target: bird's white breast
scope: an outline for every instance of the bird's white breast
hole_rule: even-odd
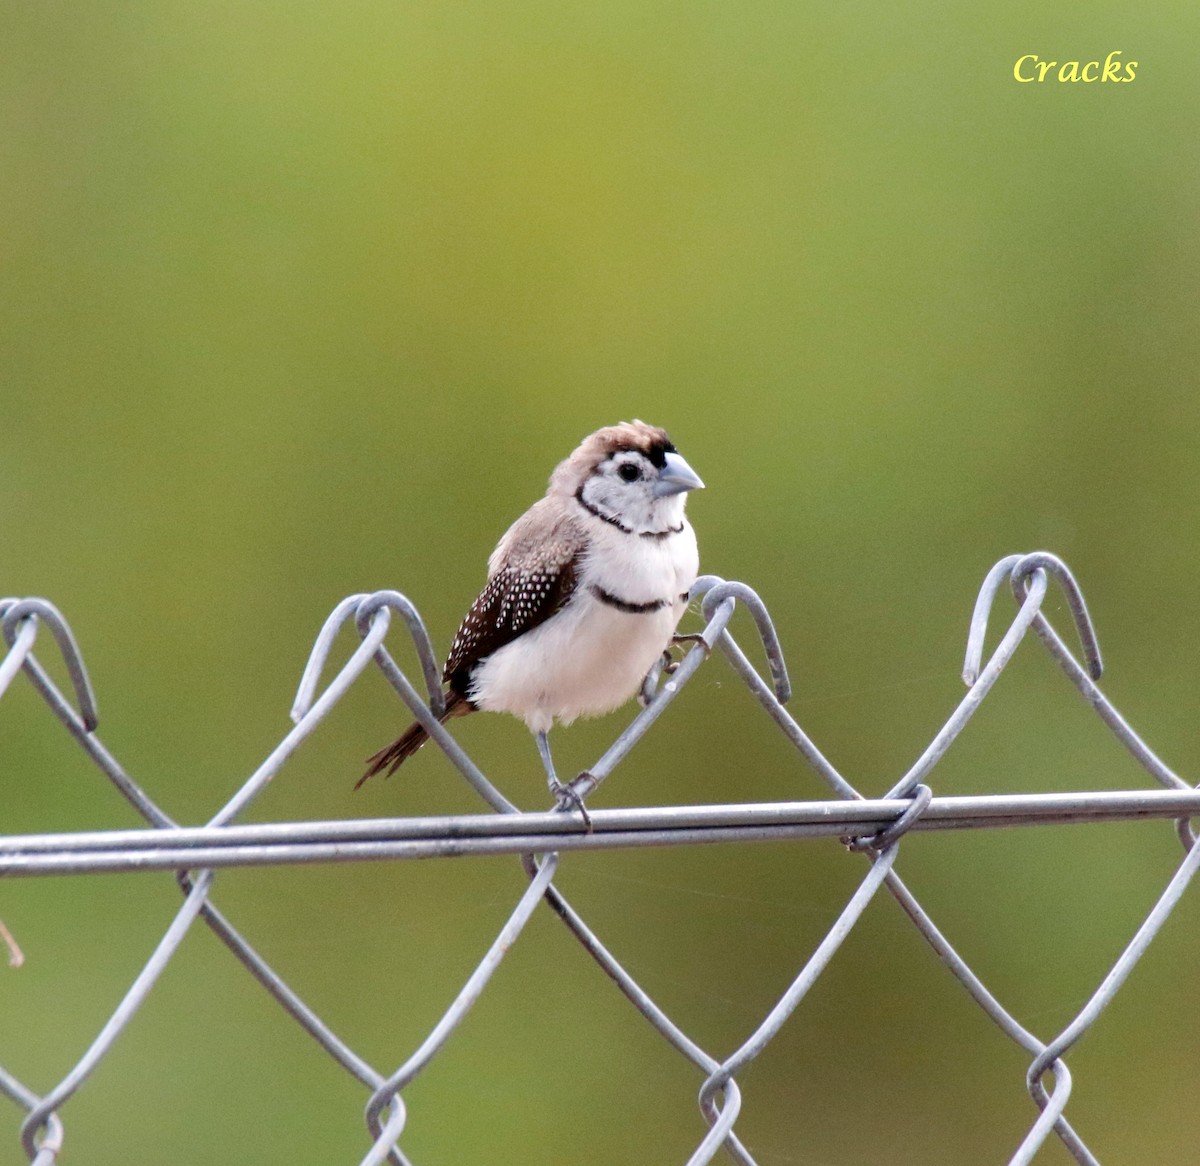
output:
[[[693,528],[684,520],[681,532],[661,539],[639,537],[597,521],[580,567],[575,591],[566,606],[553,617],[487,657],[474,671],[470,698],[481,710],[509,712],[522,718],[533,732],[547,731],[556,720],[566,724],[580,716],[599,715],[613,710],[630,698],[667,645],[687,605],[685,596],[697,576],[698,554]],[[652,612],[624,612],[596,598],[593,586],[629,604],[651,604],[662,599],[664,606]]]

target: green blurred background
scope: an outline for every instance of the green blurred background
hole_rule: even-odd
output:
[[[1196,455],[1200,15],[1194,4],[938,4],[352,3],[5,4],[0,22],[0,198],[4,207],[0,395],[0,594],[49,596],[77,630],[100,698],[102,738],[167,811],[189,824],[211,815],[279,740],[311,641],[330,608],[349,592],[395,586],[415,601],[444,652],[495,540],[584,433],[632,415],[665,425],[710,488],[691,500],[705,570],[752,583],[770,604],[794,672],[794,714],[861,790],[878,794],[909,766],[961,696],[961,653],[977,584],[1002,554],[1044,548],[1064,556],[1085,586],[1109,667],[1104,687],[1169,764],[1195,773],[1200,480]],[[781,1035],[745,1075],[739,1132],[763,1166],[1002,1162],[1034,1119],[1019,1054],[956,987],[890,900],[879,899]],[[416,1164],[683,1162],[705,1129],[693,1101],[700,1079],[638,1018],[547,911],[538,913],[462,1030],[411,1090],[406,1148]],[[65,1113],[68,1163],[351,1163],[364,1152],[363,1091],[305,1038],[202,927],[195,927],[138,1018]],[[360,1052],[387,1071],[414,1050],[469,973],[524,886],[516,861],[494,860],[222,873],[215,899],[300,992]],[[571,857],[559,883],[617,954],[686,1030],[717,1054],[732,1050],[772,1005],[852,892],[865,867],[831,842]],[[972,965],[1026,1025],[1047,1036],[1071,1019],[1134,931],[1182,855],[1169,823],[912,837],[900,869]],[[0,974],[0,1061],[38,1090],[58,1080],[95,1035],[178,907],[168,876],[11,881],[0,911],[28,952],[24,969]],[[1077,1052],[1070,1118],[1105,1163],[1191,1161],[1199,1086],[1193,894]],[[819,797],[825,794],[718,659],[593,800],[598,806]],[[940,794],[1150,785],[1031,641],[933,778]],[[247,815],[247,821],[437,813],[481,808],[443,759],[429,750],[395,779],[350,792],[362,761],[406,720],[381,677],[367,674]],[[0,706],[5,831],[134,826],[136,819],[19,679]],[[546,803],[534,745],[516,720],[484,717],[460,725],[460,740],[517,802]],[[1016,57],[1100,59],[1115,48],[1140,64],[1135,84],[1015,84]],[[556,734],[560,769],[584,768],[633,710]],[[4,1102],[0,1163],[20,1162],[17,1108]]]

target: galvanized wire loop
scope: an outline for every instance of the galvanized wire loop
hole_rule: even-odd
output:
[[[355,612],[356,625],[361,636],[367,636],[374,613],[385,607],[400,614],[404,620],[417,653],[425,683],[429,706],[434,716],[439,717],[445,713],[445,699],[441,673],[428,632],[416,608],[406,596],[394,590],[379,591],[364,599]],[[400,671],[385,647],[381,644],[376,654],[377,663],[393,687],[400,691]]]
[[[49,1166],[56,1162],[64,1142],[64,1127],[56,1112],[46,1113],[34,1135],[35,1154],[32,1159],[34,1166]],[[43,1099],[27,1087],[15,1077],[0,1066],[0,1091],[28,1111],[33,1111],[42,1105]]]
[[[21,600],[5,600],[0,603],[0,611],[4,638],[11,648],[15,649],[20,625],[26,620],[44,623],[51,631],[67,669],[76,697],[76,707],[79,718],[88,732],[94,732],[98,726],[98,714],[93,689],[76,640],[68,624],[57,608],[45,599],[32,598]],[[47,678],[46,682],[62,705],[67,703],[58,690]],[[27,669],[34,663],[28,656],[23,663]],[[7,686],[0,683],[0,692]]]
[[[291,713],[296,726],[314,710],[316,687],[333,643],[342,625],[353,615],[363,643],[320,699],[339,699],[347,686],[356,678],[366,660],[362,648],[371,640],[371,654],[390,684],[437,744],[484,801],[500,812],[515,811],[516,807],[493,785],[453,739],[439,720],[445,710],[445,698],[431,640],[417,609],[404,595],[391,589],[372,593],[351,595],[337,605],[320,630],[305,667]],[[404,672],[395,663],[383,644],[392,611],[398,612],[405,621],[418,654],[428,698],[424,703]]]
[[[910,795],[910,804],[893,823],[871,835],[844,838],[843,842],[850,850],[858,852],[871,851],[883,851],[895,843],[912,828],[925,812],[932,799],[932,791],[927,785],[918,784]]]
[[[1081,590],[1071,571],[1061,559],[1047,552],[1035,552],[1024,556],[1013,566],[1010,578],[1014,598],[1020,603],[1029,589],[1029,582],[1035,572],[1044,571],[1057,580],[1065,596],[1081,644],[1087,673],[1096,682],[1103,675],[1103,663],[1096,633]]]
[[[38,625],[36,619],[31,617],[21,622],[20,629],[0,664],[0,697],[21,670],[36,640]],[[0,601],[0,611],[4,611],[4,605],[17,602],[14,600]]]
[[[366,1123],[371,1140],[360,1166],[413,1166],[400,1145],[407,1123],[405,1089],[428,1067],[461,1025],[541,902],[545,902],[634,1009],[698,1075],[701,1137],[688,1165],[701,1166],[720,1155],[742,1166],[756,1166],[736,1127],[745,1102],[737,1076],[776,1038],[882,888],[887,890],[957,982],[1001,1032],[1031,1059],[1025,1085],[1038,1112],[1009,1166],[1028,1166],[1052,1135],[1081,1166],[1099,1163],[1065,1115],[1073,1083],[1065,1056],[1103,1013],[1176,907],[1200,866],[1191,820],[1200,816],[1200,793],[1156,756],[1095,685],[1102,665],[1090,618],[1075,579],[1059,558],[1041,552],[1004,558],[987,574],[972,616],[964,673],[969,689],[924,751],[882,799],[867,799],[830,762],[786,709],[789,681],[774,626],[757,593],[742,584],[704,576],[694,588],[707,624],[676,667],[653,670],[643,689],[645,705],[594,766],[569,784],[584,797],[620,765],[718,647],[802,761],[837,795],[833,802],[593,810],[590,833],[557,813],[522,813],[490,781],[437,718],[445,707],[431,641],[416,609],[399,591],[353,594],[337,606],[319,631],[297,692],[293,728],[205,827],[180,827],[142,791],[95,735],[95,703],[75,640],[59,612],[43,600],[1,600],[0,610],[7,653],[0,660],[0,695],[23,672],[72,736],[152,829],[0,838],[0,876],[133,869],[171,872],[186,897],[153,952],[91,1045],[43,1097],[0,1068],[0,1090],[26,1112],[20,1139],[34,1166],[53,1166],[64,1142],[60,1112],[105,1057],[141,1007],[195,919],[204,919],[233,957],[338,1066],[367,1090]],[[396,859],[488,853],[519,853],[528,881],[502,929],[428,1035],[390,1076],[371,1065],[329,1027],[244,938],[210,899],[217,867],[302,862]],[[805,960],[781,997],[731,1055],[714,1057],[658,1005],[564,897],[552,879],[570,850],[806,838],[843,835],[871,861],[836,922]],[[1172,820],[1187,853],[1144,921],[1072,1022],[1048,1040],[1025,1029],[986,987],[922,907],[895,870],[900,839],[909,831],[1149,817]],[[373,660],[454,765],[496,813],[437,818],[233,825],[235,819],[277,774]],[[1119,742],[1163,789],[1044,795],[932,796],[927,778],[985,699],[1030,629]],[[71,676],[78,710],[55,687],[32,653],[40,622],[49,624]],[[1041,612],[1051,578],[1061,585],[1079,634],[1083,664],[1069,651]],[[419,659],[424,695],[411,683],[383,645],[393,613],[404,619]],[[770,680],[758,674],[727,629],[739,602],[751,610],[766,655]],[[1020,606],[986,665],[982,647],[995,594],[1007,579]],[[323,692],[317,692],[335,637],[352,617],[362,640]]]
[[[428,702],[436,717],[444,712],[444,697],[440,672],[428,632],[414,605],[402,594],[392,589],[370,593],[354,594],[341,601],[326,620],[319,632],[304,670],[291,713],[292,720],[297,723],[306,715],[314,703],[316,688],[337,635],[343,625],[353,616],[360,637],[365,639],[374,625],[374,616],[381,610],[395,611],[404,619],[417,653],[429,698]],[[396,687],[400,671],[382,643],[376,651],[376,658],[387,679]]]
[[[772,619],[758,593],[744,583],[725,581],[716,576],[706,575],[697,579],[690,592],[691,598],[702,597],[702,610],[706,619],[711,620],[722,602],[731,598],[745,605],[754,619],[767,659],[776,700],[782,705],[787,703],[791,695],[791,686],[784,656]]]
[[[324,622],[315,641],[305,666],[290,714],[293,723],[297,723],[310,711],[316,695],[316,688],[328,658],[329,653],[340,629],[367,596],[362,593],[350,595],[338,603]]]
[[[1046,573],[1058,581],[1065,595],[1083,650],[1087,673],[1096,681],[1100,678],[1103,668],[1097,637],[1081,591],[1073,575],[1062,560],[1047,552],[1035,552],[1024,555],[1009,555],[1002,559],[989,571],[981,587],[971,619],[963,671],[963,682],[969,687],[975,683],[980,673],[983,649],[989,617],[997,591],[1007,579],[1019,604],[1023,603],[1028,594],[1032,580],[1039,571]]]

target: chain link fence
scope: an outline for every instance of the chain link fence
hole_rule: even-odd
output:
[[[707,624],[678,663],[655,669],[642,688],[643,709],[595,765],[571,784],[584,797],[608,777],[716,650],[721,651],[775,725],[835,795],[827,801],[594,810],[587,830],[576,812],[523,813],[510,803],[436,719],[444,707],[437,659],[419,613],[395,590],[349,596],[335,608],[318,635],[292,710],[294,727],[206,826],[181,828],[142,790],[97,736],[96,704],[78,644],[62,615],[44,599],[0,600],[6,654],[0,662],[0,696],[22,672],[69,733],[146,823],[146,829],[0,837],[0,874],[8,877],[158,870],[173,872],[184,901],[157,946],[91,1045],[50,1089],[38,1092],[8,1068],[0,1068],[0,1090],[23,1111],[18,1137],[34,1166],[52,1166],[64,1148],[64,1107],[113,1047],[198,919],[214,932],[237,961],[336,1064],[365,1088],[368,1140],[360,1166],[411,1164],[402,1145],[407,1116],[405,1090],[443,1049],[543,900],[597,965],[597,981],[612,981],[641,1016],[697,1073],[701,1119],[688,1166],[723,1160],[750,1166],[756,1161],[735,1128],[743,1101],[738,1075],[767,1047],[821,975],[877,893],[888,892],[964,991],[1029,1059],[1025,1085],[1033,1102],[1030,1129],[1008,1160],[1011,1166],[1029,1164],[1049,1138],[1057,1138],[1078,1163],[1099,1161],[1064,1115],[1073,1082],[1064,1057],[1107,1007],[1179,901],[1200,863],[1188,817],[1200,813],[1200,794],[1167,767],[1129,726],[1096,685],[1103,665],[1082,594],[1067,566],[1052,554],[1039,553],[1002,558],[985,578],[971,620],[963,674],[967,694],[907,773],[880,799],[867,799],[830,763],[786,709],[790,682],[769,613],[748,586],[706,575],[692,588]],[[428,1036],[392,1071],[373,1066],[340,1038],[253,947],[214,900],[215,871],[222,867],[496,854],[520,854],[529,882],[499,934]],[[553,881],[565,851],[824,837],[839,836],[864,862],[863,878],[834,923],[769,1012],[733,1052],[719,1055],[701,1046],[651,998],[556,887]],[[1077,1015],[1058,1033],[1040,1037],[1021,1025],[964,961],[898,875],[895,864],[906,832],[1148,817],[1175,819],[1185,857],[1145,920]],[[237,819],[371,664],[377,668],[493,813],[444,817],[235,825]],[[1118,792],[933,798],[929,774],[980,706],[1030,630],[1120,743],[1160,787]],[[1079,642],[1077,657],[1040,612],[1053,581],[1064,592]],[[384,642],[397,615],[411,637],[421,667],[417,685],[397,666]],[[728,630],[738,606],[751,614],[768,664],[764,678]],[[1007,584],[1017,601],[1016,615],[985,663],[985,638],[994,599]],[[49,632],[68,672],[73,700],[53,682],[33,652],[42,628]],[[352,619],[362,641],[322,691],[319,686],[338,630]]]

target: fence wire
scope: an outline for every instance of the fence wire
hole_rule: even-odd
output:
[[[523,813],[506,798],[436,719],[444,708],[437,658],[416,607],[395,590],[352,595],[336,606],[317,636],[292,712],[294,728],[203,827],[182,827],[154,803],[98,738],[96,701],[77,642],[61,613],[45,599],[0,599],[0,624],[8,649],[0,664],[0,697],[22,671],[73,738],[147,824],[147,829],[0,837],[0,876],[25,876],[172,870],[184,901],[150,957],[91,1045],[51,1088],[40,1093],[0,1066],[0,1090],[25,1112],[19,1139],[31,1164],[53,1166],[64,1147],[63,1108],[113,1047],[198,919],[215,932],[232,955],[317,1045],[366,1089],[367,1146],[360,1163],[412,1166],[401,1145],[407,1118],[405,1091],[443,1048],[543,900],[641,1016],[699,1074],[701,1124],[688,1166],[724,1159],[750,1166],[756,1161],[735,1131],[743,1099],[737,1076],[777,1035],[881,889],[888,891],[957,982],[1001,1031],[1030,1057],[1025,1084],[1034,1106],[1032,1125],[1007,1162],[1025,1166],[1052,1135],[1083,1165],[1099,1161],[1064,1115],[1073,1082],[1064,1058],[1115,996],[1180,899],[1200,864],[1189,816],[1200,814],[1200,795],[1154,754],[1097,687],[1103,664],[1081,590],[1064,562],[1049,553],[1006,556],[986,575],[972,616],[963,673],[968,692],[917,760],[881,799],[865,799],[827,759],[784,707],[791,692],[782,650],[761,598],[747,585],[705,575],[691,589],[707,623],[677,666],[650,674],[642,691],[643,710],[590,769],[570,783],[581,797],[594,792],[718,648],[785,737],[836,796],[829,801],[594,810],[589,831],[572,812]],[[216,870],[223,867],[496,854],[519,854],[530,883],[489,949],[425,1040],[390,1073],[374,1067],[342,1040],[263,958],[212,900]],[[554,885],[561,854],[571,850],[809,838],[838,835],[866,860],[866,873],[835,922],[766,1016],[735,1051],[720,1057],[697,1044],[643,989]],[[1115,963],[1072,1021],[1046,1040],[1022,1026],[962,959],[895,871],[902,838],[907,832],[1146,817],[1174,818],[1185,855],[1173,877]],[[442,817],[240,825],[233,824],[372,662],[493,813]],[[1162,789],[975,797],[932,797],[930,773],[982,703],[1030,629],[1111,732]],[[1080,645],[1077,658],[1040,611],[1053,580],[1065,595]],[[750,612],[766,656],[768,680],[755,668],[727,628],[739,605]],[[401,618],[416,650],[422,676],[416,684],[397,666],[384,643],[394,614]],[[1007,583],[1016,599],[1017,613],[985,663],[985,638],[994,599]],[[41,628],[48,629],[69,676],[73,701],[52,681],[33,652]],[[324,689],[318,691],[336,635],[352,619],[362,641]]]

